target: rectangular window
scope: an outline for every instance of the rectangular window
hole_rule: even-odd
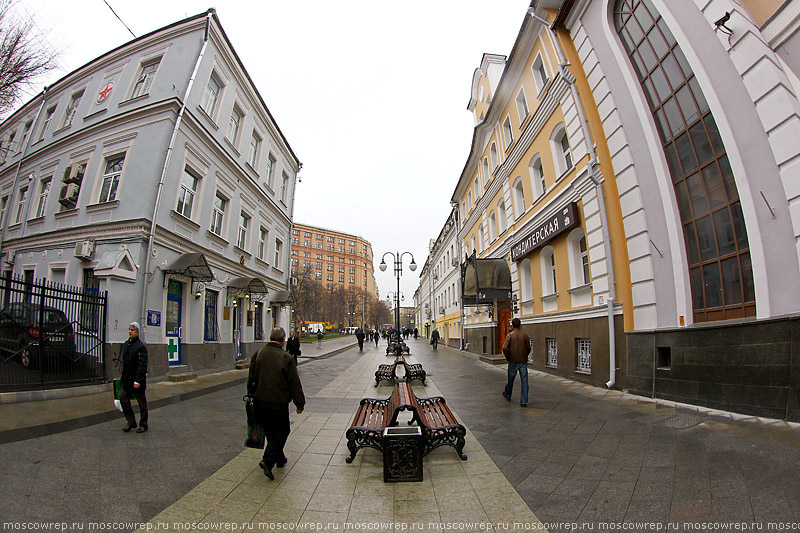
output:
[[[94,274],[93,268],[83,269],[83,287],[87,297],[83,298],[80,309],[80,329],[87,331],[98,331],[100,314],[100,301],[95,299],[99,294],[99,279]]]
[[[507,116],[503,124],[503,128],[504,140],[506,144],[506,147],[510,146],[513,142],[513,134],[511,125],[510,121],[510,117]]]
[[[263,261],[266,261],[267,245],[268,241],[269,231],[263,226],[261,226],[259,232],[258,248],[257,253],[257,258]]]
[[[283,242],[277,238],[275,242],[274,261],[273,266],[280,269],[281,262]]]
[[[25,125],[22,138],[20,144],[20,151],[24,150],[25,149],[25,145],[28,139],[32,125],[32,121],[28,121]]]
[[[255,302],[254,317],[254,340],[264,340],[264,333],[263,312],[264,306],[263,302]]]
[[[588,339],[576,339],[577,361],[577,372],[591,372],[591,341]]]
[[[271,189],[273,189],[274,172],[275,166],[276,161],[271,152],[268,157],[267,170],[267,186]]]
[[[110,202],[115,200],[119,181],[122,171],[125,158],[125,153],[117,156],[107,159],[106,167],[104,173],[99,203]]]
[[[238,108],[234,106],[231,115],[229,122],[227,134],[227,138],[235,147],[238,141],[239,133],[241,123],[243,118],[243,114]]]
[[[15,224],[21,222],[23,218],[25,206],[27,199],[28,188],[27,186],[20,189],[19,193],[17,209],[15,219]]]
[[[0,228],[2,228],[5,222],[5,218],[8,206],[9,199],[9,195],[7,195],[2,197],[2,200],[0,200]]]
[[[219,329],[217,323],[217,310],[218,292],[213,290],[206,289],[205,294],[205,307],[204,330],[204,341],[215,341],[219,340]]]
[[[199,179],[188,167],[185,167],[178,197],[178,201],[176,209],[177,212],[187,218],[191,218],[192,212],[193,204],[197,190]]]
[[[51,121],[56,109],[56,106],[52,106],[47,110],[44,121],[42,125],[38,139],[40,142],[44,138],[50,122]],[[14,138],[12,137],[10,141]],[[22,147],[19,148],[22,150]]]
[[[516,105],[518,113],[520,125],[525,121],[529,114],[529,110],[524,90],[524,88],[521,88],[516,98]]]
[[[200,106],[209,116],[213,118],[213,114],[215,110],[221,88],[213,73],[212,73],[207,84]]]
[[[252,134],[250,145],[250,150],[248,158],[248,162],[253,169],[256,169],[257,164],[258,160],[258,156],[262,140],[256,131],[254,130]]]
[[[141,66],[139,75],[132,91],[131,98],[132,99],[149,94],[151,86],[157,72],[160,61],[160,57],[156,60],[148,63]]]
[[[534,62],[532,66],[533,75],[537,90],[540,94],[549,81],[542,57],[543,56],[539,55]]]
[[[590,274],[589,264],[589,260],[585,236],[581,238],[579,243],[581,259],[583,276],[583,283],[585,284],[589,283],[591,279]]]
[[[329,273],[327,276],[327,280],[329,281],[333,281],[334,277],[334,275]]]
[[[42,180],[41,182],[39,199],[36,213],[36,217],[43,217],[45,213],[46,206],[52,182],[52,177],[49,177]]]
[[[246,250],[247,242],[247,235],[250,218],[246,213],[240,211],[240,218],[238,232],[237,246],[242,250]]]
[[[547,352],[547,365],[550,366],[557,367],[558,363],[557,352],[557,339],[551,338],[546,338]]]
[[[79,105],[84,94],[83,89],[77,93],[73,94],[68,105],[66,110],[62,127],[67,127],[71,125],[73,121]]]
[[[288,184],[289,178],[284,172],[282,175],[282,183],[280,197],[281,200],[285,205],[287,202]]]
[[[215,197],[212,216],[210,231],[218,236],[222,235],[225,210],[227,205],[227,198],[222,197],[218,192]]]

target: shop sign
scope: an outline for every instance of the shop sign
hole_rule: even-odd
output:
[[[562,233],[578,225],[577,204],[573,202],[569,204],[556,214],[541,224],[523,239],[512,246],[511,253],[511,260],[516,261],[521,259],[537,248],[541,247]]]

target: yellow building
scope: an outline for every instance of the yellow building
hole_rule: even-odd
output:
[[[631,286],[617,189],[596,104],[568,33],[550,28],[560,2],[538,2],[537,7],[526,16],[509,57],[486,54],[474,75],[469,110],[474,114],[475,126],[470,155],[450,201],[458,205],[459,225],[458,239],[465,254],[470,256],[464,275],[464,335],[470,351],[491,356],[499,354],[512,317],[519,317],[532,342],[532,367],[598,385],[624,386],[624,375],[613,370],[625,366],[624,329],[632,327]],[[495,287],[487,287],[482,272],[492,268]],[[504,289],[503,270],[510,290]]]

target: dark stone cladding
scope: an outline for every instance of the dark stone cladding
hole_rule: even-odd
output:
[[[533,362],[528,365],[533,369],[600,387],[605,387],[610,377],[609,364],[608,318],[604,317],[557,321],[533,324],[523,324],[521,328],[533,341]],[[481,354],[500,354],[502,348],[498,345],[493,349],[492,344],[497,335],[495,328],[485,327],[464,330],[470,352]],[[627,365],[626,340],[623,330],[623,317],[618,314],[615,318],[616,364],[615,389],[626,388],[628,379],[625,370]],[[591,373],[577,372],[577,339],[590,339],[592,352]],[[558,366],[547,366],[547,341],[550,337],[557,340]]]
[[[753,320],[719,323],[704,323],[685,328],[642,332],[630,332],[626,334],[628,360],[627,375],[627,389],[632,393],[745,414],[800,422],[800,315],[766,320]],[[658,349],[669,349],[671,358],[669,367],[657,367]]]
[[[236,364],[234,344],[230,343],[206,343],[202,344],[181,344],[181,364],[188,366],[190,371],[200,375],[229,370],[233,370]],[[165,380],[169,372],[167,346],[160,344],[148,345],[148,380],[153,382]],[[120,376],[121,366],[115,366],[113,360],[121,356],[121,343],[106,344],[106,354],[110,356],[106,363],[106,379],[110,380]],[[242,343],[242,350],[249,360],[267,343],[265,340],[252,343]]]

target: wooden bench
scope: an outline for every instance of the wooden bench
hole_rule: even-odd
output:
[[[401,356],[396,358],[394,362],[390,364],[380,364],[375,374],[375,387],[379,387],[380,381],[389,381],[393,384],[397,382],[396,370],[398,365],[403,364],[405,371],[405,381],[409,382],[414,379],[422,381],[424,387],[426,379],[426,373],[421,364],[414,364],[406,362],[404,358]]]
[[[467,456],[463,453],[466,431],[464,426],[459,424],[443,397],[433,397],[429,398],[417,398],[417,418],[423,429],[424,449],[425,456],[434,449],[444,445],[449,445],[454,447],[460,459],[467,460]]]
[[[385,400],[368,398],[362,399],[350,428],[346,431],[347,445],[351,455],[345,461],[350,464],[354,459],[358,450],[365,447],[370,447],[379,451],[383,450],[381,437],[384,428],[396,426],[399,413],[404,410],[410,410],[414,413],[412,421],[418,421],[416,398],[408,383],[399,383],[394,386],[391,396]]]

